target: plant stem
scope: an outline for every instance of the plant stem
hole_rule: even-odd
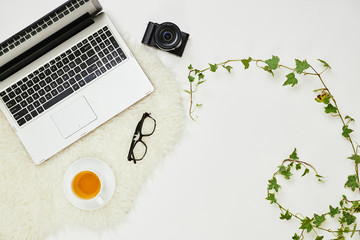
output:
[[[325,89],[329,94],[329,95],[333,97],[331,97],[338,112],[338,115],[343,125],[344,126],[348,125],[346,124],[344,119],[341,114],[337,103],[335,99],[331,93],[329,89],[326,85],[321,76],[321,73],[318,73],[310,64],[310,66],[313,70],[320,80]],[[357,152],[356,150],[353,142],[351,136],[350,136],[347,138],[350,143],[354,153],[355,155]],[[355,170],[358,183],[359,181],[359,175],[358,164],[355,163]]]

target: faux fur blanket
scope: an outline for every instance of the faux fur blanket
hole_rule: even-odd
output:
[[[147,178],[179,139],[184,128],[185,112],[182,105],[181,92],[175,81],[173,74],[158,60],[152,50],[139,44],[130,44],[130,47],[149,78],[154,85],[155,91],[149,96],[92,132],[39,166],[35,166],[14,132],[0,111],[0,239],[12,240],[19,239],[43,239],[50,233],[61,227],[78,225],[94,229],[103,230],[124,220],[141,188]],[[84,157],[93,157],[98,158],[106,162],[114,172],[116,183],[114,196],[107,205],[100,209],[92,211],[84,211],[73,206],[64,195],[62,184],[64,172],[76,160]],[[146,159],[136,164],[127,160],[127,155],[135,128],[144,112],[150,112],[157,122],[157,128],[153,135],[146,139],[148,150]]]

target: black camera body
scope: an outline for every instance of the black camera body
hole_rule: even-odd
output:
[[[189,37],[189,34],[180,31],[179,27],[173,23],[169,22],[165,22],[161,24],[149,22],[143,38],[142,43],[146,44],[146,45],[160,49],[176,55],[180,57],[182,56]]]

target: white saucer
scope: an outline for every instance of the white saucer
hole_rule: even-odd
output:
[[[86,210],[93,210],[98,209],[104,206],[109,202],[112,197],[114,193],[115,187],[115,178],[113,172],[109,166],[104,162],[98,159],[94,158],[82,158],[73,163],[65,172],[63,182],[63,186],[64,192],[68,200],[75,206],[81,209]],[[101,195],[104,201],[104,202],[101,206],[95,199],[85,200],[79,198],[73,193],[71,185],[73,177],[78,173],[85,170],[92,170],[100,175],[104,183],[102,192],[103,191]]]

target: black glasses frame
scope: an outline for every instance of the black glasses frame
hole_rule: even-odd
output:
[[[156,128],[156,120],[150,116],[150,113],[145,112],[136,127],[133,137],[128,155],[128,161],[133,161],[135,165],[137,161],[141,161],[145,156],[147,152],[147,146],[143,140],[142,139],[143,137],[147,137],[152,135],[154,132]],[[154,128],[151,133],[147,134],[143,134],[142,131],[143,124],[146,118],[149,118],[153,120],[154,122]],[[145,147],[145,151],[144,155],[140,158],[135,158],[133,150],[138,143],[142,143]]]

